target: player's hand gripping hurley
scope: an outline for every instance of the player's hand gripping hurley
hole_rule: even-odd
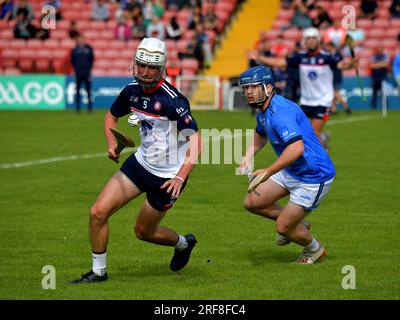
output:
[[[132,139],[131,139],[126,135],[120,131],[114,128],[110,128],[110,130],[116,139],[117,143],[117,147],[116,150],[117,154],[120,154],[124,148],[129,147],[135,147],[135,144]],[[118,163],[118,160],[113,160]]]

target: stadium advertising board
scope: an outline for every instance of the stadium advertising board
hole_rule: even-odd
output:
[[[21,75],[17,76],[0,76],[0,109],[5,110],[61,110],[65,108],[64,94],[65,80],[65,76],[51,75]]]
[[[361,78],[363,86],[364,87],[363,92],[365,100],[362,99],[361,89],[359,88],[358,81],[356,77],[343,77],[342,91],[341,89],[343,95],[346,99],[352,109],[371,109],[372,92],[373,94],[371,78],[369,77],[363,77]],[[399,89],[395,85],[394,79],[390,78],[388,81],[384,81],[382,87],[385,94],[387,98],[387,107],[390,109],[396,109],[400,108],[400,94]],[[380,109],[382,102],[381,96],[378,96],[378,106]]]
[[[122,89],[128,84],[132,81],[132,77],[92,77],[92,93],[93,108],[109,108]],[[76,85],[74,77],[68,76],[66,79],[65,96],[66,108],[75,108],[76,94]],[[84,109],[87,102],[87,93],[83,85],[80,90],[80,94]]]

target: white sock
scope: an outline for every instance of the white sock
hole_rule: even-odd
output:
[[[92,253],[92,258],[93,264],[92,271],[96,274],[100,276],[103,276],[106,272],[106,252],[105,252],[101,254]]]
[[[312,242],[304,248],[310,251],[317,251],[319,248],[319,243],[313,236]]]
[[[178,235],[178,240],[176,244],[175,243],[175,248],[179,251],[181,251],[187,248],[188,244],[186,238],[184,236],[180,235]]]

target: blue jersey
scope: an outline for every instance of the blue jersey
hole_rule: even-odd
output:
[[[257,115],[257,121],[256,132],[269,140],[276,154],[280,156],[286,147],[290,144],[302,139],[304,146],[304,153],[294,162],[284,169],[287,173],[296,179],[305,183],[320,183],[332,179],[336,174],[334,166],[331,160],[319,141],[307,117],[298,105],[291,101],[281,96],[275,94],[272,98],[268,107],[264,113],[260,111]]]

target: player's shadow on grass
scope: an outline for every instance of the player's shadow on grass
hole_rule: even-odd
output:
[[[203,271],[200,267],[193,265],[195,266],[188,265],[183,269],[177,272],[170,271],[168,264],[163,264],[159,264],[143,265],[139,267],[132,266],[132,268],[120,267],[114,272],[120,273],[128,277],[139,277],[143,278],[150,277],[154,278],[155,277],[169,277],[167,276],[174,277],[178,276],[187,277],[187,276],[194,277],[201,277],[205,275]]]
[[[255,250],[247,252],[247,258],[255,265],[261,265],[268,264],[272,262],[284,263],[288,263],[292,262],[296,260],[299,254],[293,251],[285,251],[273,249],[268,249],[264,248],[263,250]]]

